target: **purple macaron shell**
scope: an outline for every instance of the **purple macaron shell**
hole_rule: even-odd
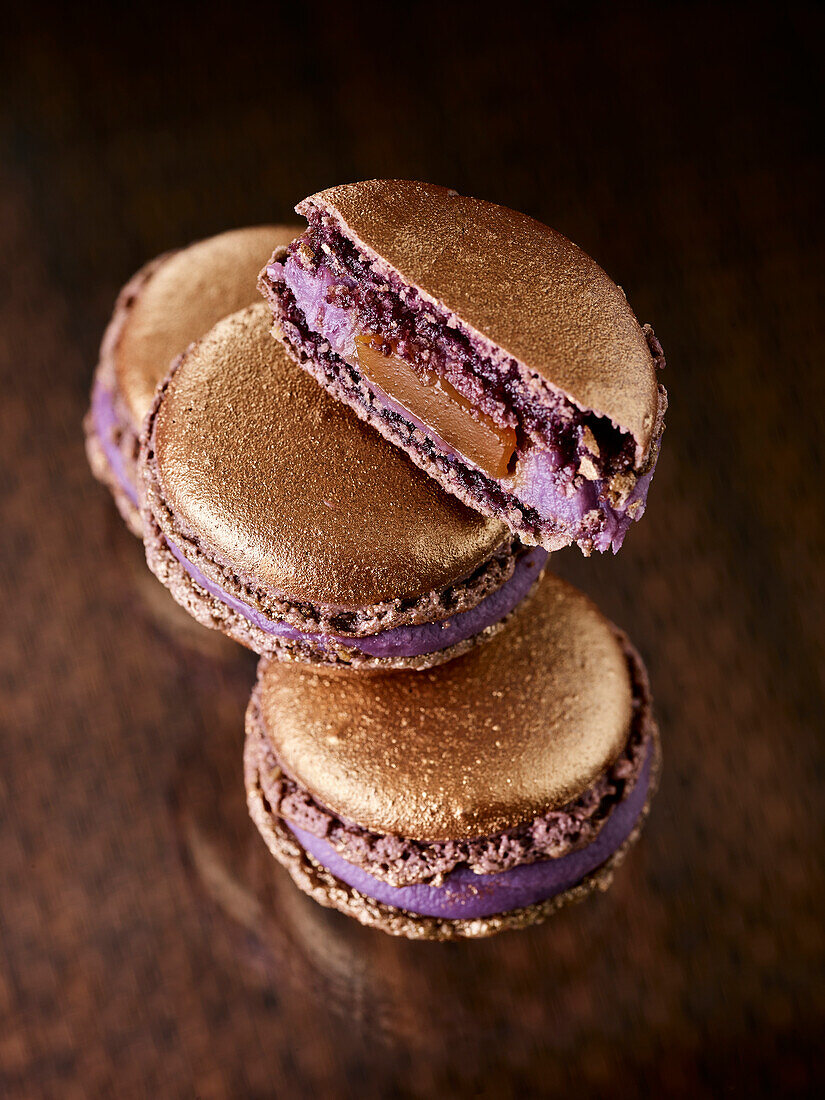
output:
[[[539,576],[548,553],[536,546],[517,560],[512,576],[503,585],[473,608],[456,614],[441,622],[395,627],[370,636],[359,638],[308,633],[282,622],[273,621],[261,612],[225,591],[185,557],[173,543],[166,539],[169,550],[198,585],[246,618],[265,633],[296,641],[307,641],[321,649],[326,649],[329,641],[349,647],[376,658],[415,657],[445,649],[474,636],[506,616],[524,599]]]
[[[494,874],[478,875],[465,866],[448,874],[440,886],[422,884],[395,888],[345,860],[329,843],[286,821],[287,825],[307,852],[338,879],[373,900],[417,915],[449,919],[478,919],[509,912],[536,904],[571,889],[608,860],[630,836],[646,804],[654,750],[652,742],[636,784],[624,800],[616,806],[594,841],[584,848],[561,858],[537,861]]]
[[[134,483],[129,475],[123,454],[114,442],[113,435],[119,424],[114,406],[113,393],[98,382],[94,386],[92,396],[92,415],[95,433],[109,464],[110,468],[120,487],[133,505],[138,506],[138,496]]]

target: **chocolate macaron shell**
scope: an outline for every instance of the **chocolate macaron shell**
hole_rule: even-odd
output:
[[[413,679],[394,673],[381,673],[367,681],[316,674],[295,666],[269,665],[258,684],[258,705],[278,761],[285,773],[339,817],[376,832],[433,842],[489,836],[566,804],[586,790],[623,750],[631,727],[634,698],[625,650],[615,630],[584,595],[554,576],[546,576],[528,602],[515,611],[511,624],[488,643],[446,666],[426,672]]]
[[[253,303],[256,299],[256,278],[261,265],[276,247],[289,243],[301,230],[293,226],[263,225],[232,230],[198,242],[163,257],[132,301],[112,352],[114,374],[119,392],[134,423],[139,427],[151,405],[156,387],[167,371],[172,360],[225,316]]]
[[[270,335],[270,315],[263,302],[223,320],[181,358],[150,418],[148,443],[152,468],[149,481],[155,519],[173,542],[185,537],[249,586],[290,600],[354,610],[388,601],[418,597],[469,577],[507,541],[507,530],[497,521],[484,518],[445,494],[403,456],[317,387]]]
[[[382,273],[393,273],[489,347],[491,353],[510,356],[580,408],[605,417],[635,439],[637,466],[645,461],[657,429],[660,399],[654,360],[644,332],[622,292],[597,263],[563,235],[523,214],[431,184],[397,180],[372,180],[334,187],[308,197],[295,210],[306,215],[313,207],[332,217]]]

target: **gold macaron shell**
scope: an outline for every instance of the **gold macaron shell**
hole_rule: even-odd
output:
[[[114,354],[114,367],[119,391],[137,430],[150,407],[156,387],[168,371],[171,361],[223,317],[257,301],[259,297],[256,285],[258,275],[276,247],[286,245],[301,232],[300,227],[267,225],[237,229],[197,242],[162,259],[130,306]]]
[[[332,398],[296,364],[270,332],[271,314],[262,302],[222,320],[184,356],[157,410],[154,434],[155,462],[162,496],[178,528],[198,540],[203,550],[243,580],[292,599],[352,609],[441,590],[466,577],[487,560],[509,537],[502,523],[479,515],[450,496],[350,410]]]
[[[305,199],[296,209],[305,215],[313,206],[337,218],[346,232],[360,247],[466,326],[567,396],[582,409],[600,413],[634,436],[640,454],[648,452],[655,428],[659,400],[655,367],[645,336],[622,291],[590,256],[558,232],[524,214],[431,184],[399,180],[370,180],[331,188]]]
[[[364,828],[426,842],[464,839],[495,834],[567,803],[585,791],[622,750],[630,733],[632,692],[626,656],[615,631],[587,597],[555,576],[546,575],[536,594],[516,612],[510,625],[484,646],[444,666],[412,676],[394,672],[359,678],[335,677],[276,662],[264,666],[259,688],[263,724],[283,769],[335,814]]]

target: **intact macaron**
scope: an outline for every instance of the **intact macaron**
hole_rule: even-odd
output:
[[[526,548],[495,518],[481,516],[448,494],[298,368],[281,344],[271,338],[269,311],[261,303],[222,320],[181,356],[158,391],[145,426],[141,456],[145,493],[144,536],[149,567],[193,616],[261,654],[340,668],[425,668],[444,661],[491,637],[531,590],[545,563],[545,551]]]
[[[639,832],[659,774],[659,745],[645,670],[633,646],[583,594],[554,576],[546,575],[528,605],[516,611],[509,626],[487,644],[447,665],[412,677],[390,671],[358,679],[262,660],[246,719],[245,772],[249,810],[270,849],[302,889],[320,902],[392,934],[433,939],[482,936],[540,921],[564,903],[609,884],[613,870]]]
[[[137,466],[140,429],[158,384],[167,373],[173,359],[221,318],[257,300],[256,279],[261,266],[276,246],[287,244],[300,230],[296,227],[258,226],[230,231],[165,254],[147,263],[122,289],[103,339],[93,386],[91,404],[85,423],[87,453],[94,475],[109,488],[126,523],[135,535],[141,536]]]
[[[261,289],[274,312],[274,330],[305,369],[447,489],[477,511],[500,518],[525,542],[552,550],[574,542],[585,552],[619,548],[631,523],[642,516],[659,449],[667,398],[656,373],[664,364],[662,349],[649,326],[640,326],[623,293],[594,260],[561,234],[518,212],[429,184],[394,180],[373,180],[332,188],[309,197],[295,208],[308,219],[309,229],[286,249],[278,249],[261,275]]]

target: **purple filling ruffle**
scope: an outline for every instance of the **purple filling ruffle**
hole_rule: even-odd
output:
[[[112,392],[96,382],[93,388],[92,399],[92,415],[95,433],[106,457],[110,468],[120,487],[135,507],[139,506],[137,491],[128,470],[123,454],[114,441],[114,433],[120,426],[115,410]]]
[[[527,452],[523,478],[518,486],[503,480],[501,485],[522,503],[542,515],[559,520],[575,532],[582,530],[584,518],[591,510],[598,510],[603,517],[599,530],[591,535],[594,547],[602,553],[611,547],[614,553],[619,550],[629,527],[643,516],[654,467],[638,479],[631,493],[619,510],[599,497],[604,486],[602,481],[585,481],[578,489],[565,491],[557,486],[558,456],[551,451],[534,449]],[[267,273],[271,280],[285,282],[311,328],[329,342],[331,349],[351,366],[357,365],[356,338],[360,331],[355,309],[342,308],[327,300],[327,290],[348,280],[335,277],[323,264],[315,271],[307,271],[292,255],[283,263],[276,262],[268,264]],[[385,408],[400,415],[424,433],[440,451],[463,462],[470,462],[389,395],[365,378],[365,382],[378,402]],[[638,502],[638,506],[633,512],[629,509]]]
[[[197,584],[247,619],[265,633],[296,641],[308,642],[322,650],[329,649],[329,642],[342,645],[376,658],[415,657],[445,649],[474,636],[504,618],[525,598],[540,574],[548,553],[538,546],[526,552],[516,563],[513,573],[503,585],[473,608],[456,614],[441,622],[395,627],[370,636],[357,638],[309,633],[282,622],[277,622],[224,590],[211,580],[170,541],[165,539],[170,551]]]
[[[624,800],[615,807],[594,841],[584,848],[557,859],[546,859],[494,874],[478,875],[465,866],[452,871],[439,886],[420,884],[395,888],[345,860],[328,842],[286,821],[287,825],[307,852],[339,880],[375,901],[419,915],[447,919],[473,919],[489,917],[530,906],[568,891],[604,863],[629,837],[646,804],[654,747],[651,741],[645,762],[634,787]]]

